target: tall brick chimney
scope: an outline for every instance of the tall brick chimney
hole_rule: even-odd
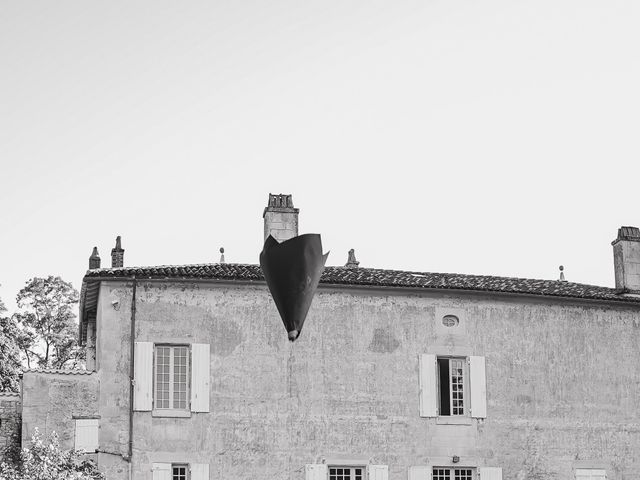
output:
[[[264,239],[271,235],[280,242],[290,239],[298,235],[298,219],[299,209],[293,207],[292,195],[279,194],[275,195],[270,193],[269,196],[268,205],[265,209],[263,214],[264,222]]]
[[[101,260],[99,256],[97,247],[94,247],[91,255],[89,258],[89,268],[90,270],[95,269],[99,269],[101,265]]]
[[[636,227],[624,226],[619,228],[617,238],[612,242],[614,257],[615,279],[616,289],[622,292],[627,292],[640,293],[640,229]]]
[[[121,248],[121,237],[117,235],[115,248],[113,248],[111,252],[112,264],[111,263],[112,268],[119,267],[124,267],[124,249]]]

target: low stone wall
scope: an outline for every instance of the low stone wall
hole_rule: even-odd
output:
[[[20,394],[14,393],[0,393],[0,463],[9,460],[11,453],[19,451],[20,445],[21,418],[22,408]]]

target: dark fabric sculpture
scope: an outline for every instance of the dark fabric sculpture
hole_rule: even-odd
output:
[[[328,253],[323,255],[320,234],[303,234],[280,243],[270,235],[265,241],[263,249],[260,255],[260,264],[267,284],[288,334],[289,341],[295,341],[299,336],[322,274]]]

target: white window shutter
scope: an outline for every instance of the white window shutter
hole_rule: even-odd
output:
[[[431,480],[432,476],[432,468],[428,466],[410,466],[408,470],[408,480]]]
[[[191,412],[210,412],[210,407],[209,403],[210,395],[210,348],[209,344],[191,344],[192,359],[191,374]]]
[[[171,480],[172,475],[171,468],[171,463],[152,463],[152,480]]]
[[[369,480],[388,480],[388,465],[368,465]]]
[[[306,464],[305,467],[305,480],[328,480],[328,466],[325,464]]]
[[[153,372],[153,342],[135,342],[134,365],[134,410],[139,411],[152,411]]]
[[[469,359],[470,383],[471,397],[471,417],[478,418],[487,418],[486,385],[485,357],[481,356],[470,356]]]
[[[77,450],[83,450],[87,452],[94,452],[98,447],[98,419],[76,419],[75,424],[75,444],[74,448]]]
[[[482,467],[478,469],[480,480],[502,480],[502,468],[498,467]]]
[[[190,480],[209,480],[209,464],[190,464],[191,473]]]
[[[431,354],[423,354],[419,356],[419,395],[420,417],[434,417],[438,416],[437,407],[436,356]]]

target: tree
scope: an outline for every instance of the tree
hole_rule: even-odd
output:
[[[22,449],[17,465],[3,463],[0,467],[0,480],[105,480],[104,474],[99,471],[94,463],[84,457],[82,451],[65,451],[60,449],[57,435],[53,432],[45,443],[42,439],[36,427],[31,440],[31,447]]]
[[[4,315],[6,308],[0,298],[0,392],[17,392],[19,384],[19,375],[21,371],[19,339],[23,337],[14,319]]]
[[[83,349],[79,348],[77,337],[77,325],[75,321],[74,306],[78,303],[79,297],[78,293],[70,283],[64,281],[59,277],[50,276],[46,278],[37,278],[30,279],[17,295],[17,303],[21,311],[14,316],[25,332],[21,344],[29,368],[34,360],[40,368],[53,368],[76,367],[83,357]]]

